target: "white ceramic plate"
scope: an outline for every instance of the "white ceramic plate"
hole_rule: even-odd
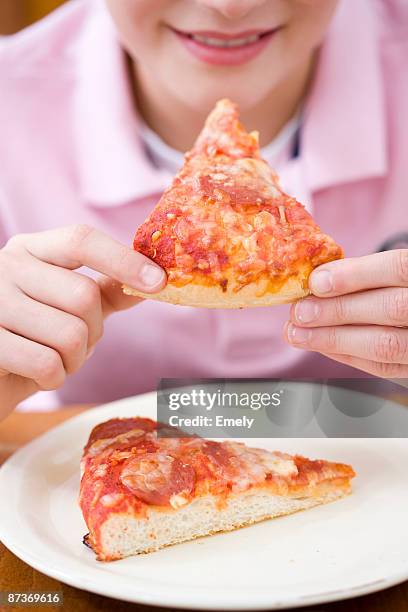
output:
[[[408,579],[408,442],[404,439],[325,439],[247,440],[260,446],[351,463],[357,471],[353,495],[341,501],[294,515],[266,522],[230,533],[218,535],[171,547],[158,552],[109,563],[96,562],[92,551],[82,545],[82,537],[87,530],[77,505],[79,478],[78,467],[83,446],[93,425],[112,417],[139,415],[155,417],[156,409],[155,393],[124,400],[91,410],[70,420],[41,436],[15,454],[0,470],[0,538],[11,551],[36,569],[65,583],[97,593],[134,602],[182,608],[236,610],[278,609],[343,599],[379,590]]]

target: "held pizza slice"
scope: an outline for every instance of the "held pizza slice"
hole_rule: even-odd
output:
[[[234,441],[216,442],[197,437],[164,437],[157,434],[165,426],[149,419],[136,418],[112,419],[94,428],[85,448],[81,464],[82,475],[79,501],[89,532],[84,541],[96,552],[98,560],[109,561],[132,555],[154,551],[166,546],[219,532],[228,531],[267,519],[289,514],[339,499],[351,492],[350,480],[355,476],[353,469],[347,465],[253,448]]]
[[[125,293],[185,305],[214,308],[228,308],[271,305],[290,302],[309,294],[308,277],[315,267],[343,256],[342,248],[322,232],[302,205],[281,190],[277,176],[260,155],[257,132],[247,133],[240,123],[236,106],[228,100],[220,100],[210,115],[192,150],[186,154],[184,165],[148,218],[137,231],[133,247],[167,270],[168,280],[166,287],[156,294],[148,295],[124,286]]]

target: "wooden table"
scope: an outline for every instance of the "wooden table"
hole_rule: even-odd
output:
[[[60,609],[71,612],[100,612],[105,611],[114,612],[151,612],[165,610],[136,604],[131,604],[92,594],[63,584],[38,572],[17,558],[0,543],[0,591],[59,591],[63,593],[64,603],[61,608],[47,607],[40,608],[47,611]],[[21,446],[49,428],[84,410],[85,406],[76,406],[56,412],[48,413],[13,413],[0,424],[0,463]],[[408,582],[375,594],[350,600],[317,606],[307,609],[315,611],[330,612],[408,612]],[[4,608],[0,608],[1,612],[6,612],[18,610],[25,611],[32,609],[39,610],[40,606],[33,608],[14,607]]]

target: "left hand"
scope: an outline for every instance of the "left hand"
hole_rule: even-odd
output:
[[[290,320],[285,329],[285,335],[288,342],[295,347],[319,352],[335,360],[379,377],[390,378],[408,378],[408,249],[400,249],[366,256],[335,261],[323,265],[313,271],[310,277],[309,284],[313,296],[301,300],[291,307]]]

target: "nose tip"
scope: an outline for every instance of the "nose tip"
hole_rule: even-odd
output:
[[[266,0],[201,0],[201,4],[205,5],[217,11],[227,18],[232,19],[242,18],[257,6],[264,4]]]

